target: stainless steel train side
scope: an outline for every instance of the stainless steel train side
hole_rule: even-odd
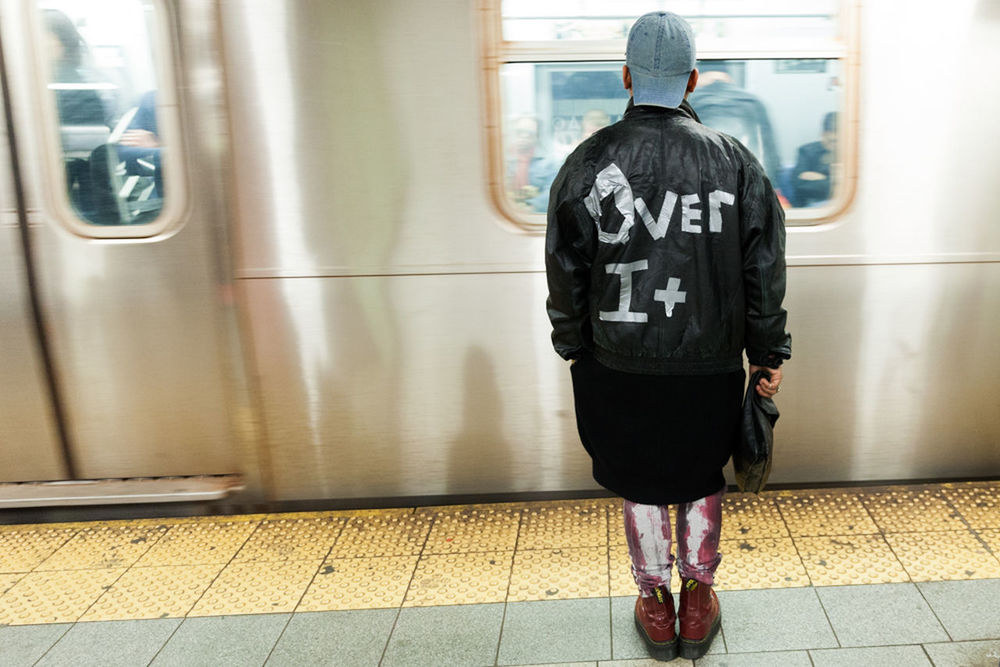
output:
[[[89,241],[65,232],[47,204],[51,178],[31,166],[41,153],[28,61],[12,54],[31,51],[17,28],[29,3],[2,0],[2,37],[12,82],[20,171],[28,185],[27,211],[46,331],[41,338],[30,320],[10,164],[0,166],[1,337],[8,361],[0,371],[0,448],[5,482],[67,478],[51,402],[61,402],[70,450],[82,460],[77,477],[149,477],[241,473],[248,498],[291,500],[552,492],[595,488],[575,428],[568,369],[550,348],[541,235],[519,231],[491,203],[485,127],[491,124],[482,70],[481,7],[469,0],[334,2],[287,0],[183,1],[163,6],[169,19],[190,204],[178,232],[144,241]],[[852,204],[831,222],[788,228],[788,310],[795,351],[779,402],[775,484],[1000,476],[1000,234],[993,193],[1000,171],[1000,80],[988,74],[1000,61],[1000,12],[988,1],[963,0],[940,12],[917,12],[903,2],[862,3],[856,189]],[[55,397],[45,381],[38,345],[50,345],[59,392]],[[233,282],[236,312],[224,296]]]

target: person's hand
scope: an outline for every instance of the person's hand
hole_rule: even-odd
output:
[[[771,376],[770,381],[766,377],[762,377],[756,389],[759,395],[766,398],[772,398],[779,390],[783,375],[781,368],[771,368],[763,366],[758,366],[751,364],[749,367],[751,376],[756,372],[762,370],[768,372]]]
[[[147,130],[132,129],[124,132],[119,141],[119,145],[145,148],[157,148],[159,145],[157,135]]]

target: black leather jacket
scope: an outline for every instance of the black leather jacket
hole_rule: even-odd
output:
[[[790,355],[791,336],[785,331],[787,312],[781,307],[785,289],[784,213],[758,160],[735,139],[700,124],[686,102],[679,110],[630,104],[622,120],[587,139],[569,156],[551,187],[545,252],[549,292],[547,305],[554,347],[563,358],[573,359],[589,349],[602,364],[624,371],[652,374],[704,374],[729,372],[741,368],[744,346],[751,364],[776,367]]]

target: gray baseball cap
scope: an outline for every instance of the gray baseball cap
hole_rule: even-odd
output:
[[[695,40],[691,27],[682,17],[670,12],[658,11],[645,14],[638,19],[629,32],[626,51],[626,63],[631,73],[633,98],[635,105],[648,105],[677,108],[683,100],[691,71],[695,68]]]

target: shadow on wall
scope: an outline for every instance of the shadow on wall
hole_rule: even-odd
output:
[[[464,403],[462,407],[462,427],[450,444],[446,485],[448,493],[486,493],[511,489],[513,481],[510,477],[512,451],[504,435],[504,402],[489,354],[482,347],[474,346],[467,349],[463,367]]]

